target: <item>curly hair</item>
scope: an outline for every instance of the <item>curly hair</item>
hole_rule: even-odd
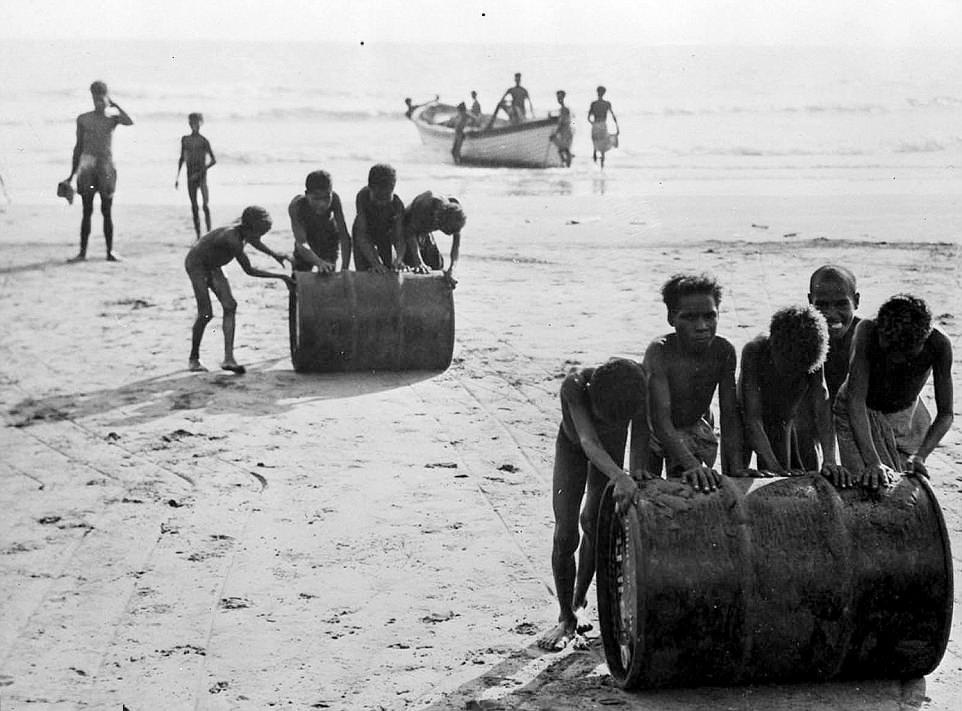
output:
[[[879,335],[887,341],[888,349],[903,352],[912,352],[924,343],[931,331],[932,314],[924,300],[908,294],[898,294],[891,297],[880,307],[876,320],[876,325]]]
[[[459,203],[451,201],[446,201],[441,206],[438,215],[438,226],[440,230],[446,234],[453,234],[460,231],[466,223],[466,217]]]
[[[712,296],[717,308],[720,304],[723,289],[712,275],[706,274],[679,273],[674,275],[662,286],[661,293],[664,302],[669,312],[677,310],[679,301],[682,297],[694,294],[706,294]]]
[[[588,386],[589,397],[594,410],[607,422],[618,422],[627,421],[643,409],[646,399],[646,381],[644,373],[640,365],[634,361],[623,358],[612,358],[595,369]]]
[[[305,188],[307,191],[318,190],[324,190],[332,188],[332,180],[330,174],[324,170],[315,170],[308,174],[305,180]]]
[[[379,163],[371,167],[368,174],[367,186],[372,187],[389,187],[393,189],[396,185],[397,180],[396,171],[391,165]]]
[[[272,224],[272,220],[268,212],[262,207],[256,205],[245,208],[241,217],[241,225],[253,231],[263,234],[270,230]]]
[[[828,353],[829,339],[827,323],[823,315],[812,306],[806,304],[786,307],[775,312],[771,319],[769,341],[772,354],[776,359],[785,364],[794,372],[802,371],[812,373],[819,369],[824,363]]]

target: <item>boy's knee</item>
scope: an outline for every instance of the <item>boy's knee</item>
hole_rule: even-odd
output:
[[[556,526],[553,541],[553,546],[555,554],[565,557],[573,555],[577,549],[580,542],[580,536],[577,528],[565,527]]]
[[[208,308],[209,309],[199,309],[197,316],[198,321],[208,322],[213,318],[213,314],[212,309]]]
[[[237,307],[237,302],[233,299],[229,299],[222,302],[223,310],[225,315],[229,314],[233,315],[236,311]]]

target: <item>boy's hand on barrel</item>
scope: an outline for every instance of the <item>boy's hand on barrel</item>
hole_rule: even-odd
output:
[[[922,458],[918,454],[914,454],[908,457],[905,473],[910,476],[921,476],[929,479],[929,474]]]
[[[846,468],[840,465],[832,463],[824,463],[820,471],[821,475],[830,480],[838,488],[848,488],[852,486],[854,482],[850,473]]]
[[[684,481],[697,491],[708,493],[715,490],[719,485],[721,481],[721,477],[716,471],[705,465],[700,464],[683,472],[682,476]]]
[[[861,484],[867,488],[874,490],[880,487],[887,487],[893,484],[897,475],[893,469],[881,463],[868,465],[861,478]]]
[[[293,276],[283,275],[281,278],[283,282],[287,285],[288,288],[293,290],[296,286],[296,282]]]
[[[443,273],[448,284],[452,289],[456,288],[457,283],[457,279],[454,278],[452,274],[450,268]]]
[[[294,263],[292,255],[277,253],[273,255],[273,256],[280,266],[283,266],[285,260],[293,266]]]
[[[620,515],[626,512],[636,501],[639,491],[637,484],[627,472],[623,472],[623,476],[619,477],[614,483],[614,488],[613,492],[615,508],[615,512]]]
[[[319,260],[318,268],[318,272],[322,274],[327,274],[334,273],[336,269],[336,265],[332,262],[330,262],[323,260]]]
[[[384,264],[379,261],[370,266],[369,271],[370,271],[376,274],[385,274],[390,270]]]

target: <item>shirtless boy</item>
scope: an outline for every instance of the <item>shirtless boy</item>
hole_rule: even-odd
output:
[[[833,405],[837,393],[847,376],[854,330],[860,319],[855,315],[860,299],[854,274],[847,268],[835,265],[822,265],[811,274],[808,298],[808,302],[824,316],[828,325],[829,349],[823,368],[824,376],[829,395],[829,404]],[[801,464],[807,471],[820,469],[818,438],[813,410],[808,402],[802,402],[795,423],[795,430]]]
[[[588,112],[587,118],[591,126],[591,135],[593,146],[593,161],[597,163],[600,152],[600,166],[604,168],[605,154],[611,146],[607,121],[609,113],[615,124],[616,132],[620,132],[616,116],[610,102],[604,99],[606,92],[606,86],[597,86],[597,99],[591,103]]]
[[[211,231],[211,220],[209,208],[209,193],[207,181],[207,170],[217,163],[209,142],[199,131],[204,117],[199,113],[189,113],[188,118],[191,134],[183,136],[181,140],[181,149],[175,181],[175,189],[179,187],[179,177],[183,164],[187,164],[187,185],[196,237],[201,238],[197,194],[199,188],[202,198],[206,229]],[[206,162],[209,155],[210,161]]]
[[[572,155],[570,150],[573,139],[573,133],[570,110],[565,103],[566,93],[563,89],[556,92],[556,97],[559,105],[558,122],[555,130],[549,138],[550,141],[555,144],[558,150],[559,157],[564,167],[570,167]]]
[[[206,234],[191,247],[185,261],[185,267],[191,282],[198,307],[198,313],[193,327],[191,348],[188,368],[192,371],[206,371],[199,358],[200,345],[207,324],[213,315],[208,289],[213,292],[220,302],[223,309],[223,326],[225,353],[221,368],[240,374],[245,373],[245,368],[236,362],[233,352],[236,304],[231,292],[229,283],[221,268],[235,258],[245,273],[255,277],[280,279],[290,287],[295,283],[290,276],[265,271],[252,266],[243,248],[247,243],[281,263],[289,257],[274,252],[261,242],[261,238],[272,226],[271,218],[263,208],[251,205],[244,210],[239,225],[218,228]]]
[[[931,326],[931,314],[924,300],[906,294],[890,297],[881,307],[875,319],[863,319],[855,330],[848,378],[838,392],[835,403],[835,421],[842,463],[866,486],[872,489],[893,483],[897,474],[928,476],[925,460],[947,432],[953,421],[952,347],[949,339],[940,331]],[[934,421],[918,396],[932,373],[937,414]]]
[[[667,310],[667,321],[676,331],[652,341],[646,351],[643,364],[648,380],[648,415],[651,437],[647,471],[658,476],[664,463],[669,477],[680,476],[697,491],[710,492],[720,484],[720,476],[714,465],[718,451],[718,442],[713,428],[710,406],[717,386],[720,412],[722,472],[730,476],[739,473],[742,468],[739,459],[741,443],[735,384],[736,353],[731,343],[716,334],[722,287],[709,275],[676,274],[665,283],[661,291]]]
[[[99,192],[107,261],[120,261],[113,251],[113,240],[112,203],[116,185],[116,172],[112,157],[112,134],[117,125],[131,126],[133,122],[126,112],[109,98],[106,83],[97,80],[89,86],[95,110],[77,116],[76,125],[76,140],[72,158],[72,172],[64,182],[68,184],[77,176],[77,191],[82,197],[82,216],[79,254],[67,261],[74,262],[85,260],[92,219],[94,196]],[[107,115],[107,108],[115,109],[116,113]]]
[[[820,472],[838,486],[850,485],[849,473],[838,465],[829,397],[821,369],[828,351],[828,329],[824,317],[811,305],[781,308],[772,317],[768,334],[759,336],[745,345],[742,356],[738,393],[745,430],[744,465],[748,464],[752,453],[756,453],[757,469],[762,472],[783,476],[804,469],[797,442],[794,438],[794,421],[803,402],[813,410],[817,434],[824,458]]]
[[[340,249],[341,272],[349,269],[351,258],[351,238],[346,226],[341,202],[337,193],[333,191],[331,176],[326,171],[316,170],[307,175],[305,182],[305,193],[294,197],[289,205],[288,210],[295,242],[293,267],[297,271],[311,271],[316,268],[319,273],[333,273],[337,268],[338,249]]]
[[[390,269],[403,267],[393,255],[400,254],[403,237],[404,204],[395,193],[396,173],[392,166],[385,164],[376,164],[369,169],[367,186],[358,191],[356,198],[356,217],[352,227],[355,267],[357,271],[369,270],[378,273],[384,273]]]
[[[431,191],[427,191],[414,198],[405,210],[404,219],[404,251],[401,257],[404,263],[413,269],[414,273],[427,273],[431,270],[444,270],[444,262],[432,233],[437,230],[452,236],[450,263],[444,274],[453,288],[458,281],[454,278],[454,271],[458,261],[461,232],[466,222],[466,218],[457,198],[441,195]]]
[[[555,520],[552,555],[552,566],[560,611],[558,625],[537,640],[540,647],[558,651],[573,641],[582,642],[578,635],[592,627],[579,618],[585,607],[587,591],[594,573],[595,527],[601,495],[609,481],[614,484],[615,509],[620,513],[633,504],[638,491],[635,481],[623,467],[629,421],[632,425],[629,465],[631,472],[642,478],[641,469],[644,465],[645,399],[644,373],[635,361],[615,358],[598,367],[574,369],[563,381],[560,392],[562,420],[556,440],[552,502]],[[576,565],[575,553],[581,541]],[[579,510],[581,533],[579,537]]]

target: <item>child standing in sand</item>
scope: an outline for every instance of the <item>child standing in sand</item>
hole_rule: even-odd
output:
[[[714,465],[718,452],[718,440],[715,433],[710,408],[714,393],[718,389],[722,446],[722,472],[735,476],[742,468],[738,459],[741,447],[740,426],[737,410],[735,380],[736,353],[731,343],[716,334],[722,287],[710,275],[676,274],[665,283],[661,293],[667,309],[667,320],[675,331],[651,342],[646,351],[643,364],[648,380],[649,427],[651,434],[647,471],[660,476],[663,464],[669,477],[679,476],[698,491],[708,492],[718,487],[720,476]]]
[[[356,217],[352,227],[355,267],[358,272],[368,270],[382,274],[392,268],[402,267],[394,255],[400,254],[403,237],[404,204],[394,192],[396,184],[396,171],[392,166],[385,164],[376,164],[369,170],[367,186],[361,189],[356,195]]]
[[[811,305],[782,308],[773,315],[768,335],[759,336],[744,346],[738,390],[745,430],[744,465],[755,452],[759,470],[783,476],[804,468],[797,441],[794,437],[794,421],[803,402],[813,409],[816,429],[824,458],[820,472],[839,486],[849,486],[850,479],[847,471],[837,465],[837,457],[828,392],[821,369],[828,350],[828,329],[824,317]]]
[[[455,198],[438,194],[431,191],[427,191],[414,198],[405,211],[404,218],[404,251],[400,258],[416,273],[427,273],[431,270],[444,270],[444,262],[432,233],[437,230],[452,236],[450,263],[444,273],[452,287],[458,282],[454,277],[454,271],[458,261],[461,232],[466,222],[466,217],[459,201]]]
[[[952,347],[949,339],[940,331],[931,326],[931,314],[924,300],[906,294],[900,294],[890,298],[881,306],[875,319],[863,319],[855,330],[849,374],[835,400],[835,420],[842,463],[866,486],[873,489],[891,484],[898,473],[928,476],[925,460],[949,430],[953,421]],[[932,373],[937,414],[933,421],[919,394]]]
[[[556,440],[552,501],[555,520],[552,556],[552,566],[560,611],[558,625],[539,639],[538,646],[551,650],[559,650],[578,639],[578,634],[592,628],[578,617],[586,606],[586,595],[595,570],[594,551],[594,531],[602,492],[609,481],[613,483],[616,510],[621,513],[633,504],[638,491],[635,481],[623,467],[628,427],[632,422],[632,432],[629,465],[633,473],[644,463],[644,442],[645,384],[642,369],[632,360],[614,358],[597,367],[575,369],[563,381],[560,392],[562,420]],[[582,533],[579,537],[579,510]],[[576,566],[575,555],[581,542]]]
[[[206,371],[199,358],[200,345],[207,324],[213,315],[208,289],[213,292],[222,305],[225,355],[220,368],[242,374],[246,369],[235,361],[233,351],[236,304],[231,292],[229,283],[221,268],[235,258],[245,273],[255,277],[280,279],[291,287],[295,284],[290,276],[265,271],[253,267],[244,252],[244,247],[247,243],[281,263],[292,258],[274,252],[261,242],[261,238],[272,226],[271,217],[262,207],[251,206],[244,209],[239,225],[218,228],[206,234],[191,247],[185,260],[185,267],[191,282],[198,307],[198,313],[192,330],[192,342],[188,365],[190,371]]]
[[[209,207],[209,192],[206,178],[208,169],[217,163],[209,142],[199,131],[204,117],[199,113],[189,113],[188,118],[191,134],[183,136],[181,140],[181,149],[175,181],[175,189],[179,188],[179,177],[181,169],[186,162],[187,168],[187,188],[191,206],[193,222],[197,239],[201,238],[197,194],[199,189],[202,196],[206,230],[211,231],[211,219]],[[209,155],[210,161],[206,162]]]

